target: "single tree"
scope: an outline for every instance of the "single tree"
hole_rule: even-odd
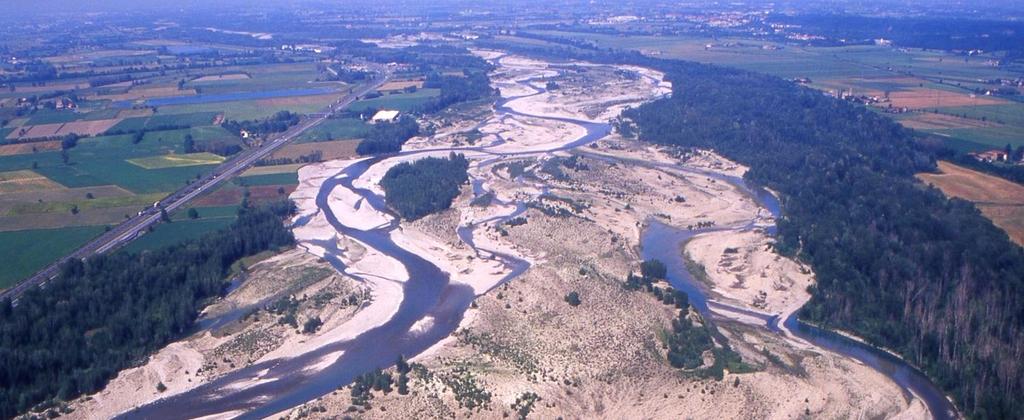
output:
[[[571,306],[575,307],[581,304],[581,301],[578,292],[573,291],[565,296],[564,300]]]
[[[316,332],[322,324],[321,319],[317,316],[308,319],[304,324],[303,329],[303,333],[308,334]]]
[[[191,134],[186,134],[184,138],[184,143],[183,145],[184,153],[191,153],[195,152],[195,143],[193,138]]]
[[[187,213],[188,217],[191,219],[198,219],[200,216],[196,208],[190,208]]]

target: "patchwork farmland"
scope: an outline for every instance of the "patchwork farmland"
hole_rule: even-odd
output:
[[[0,185],[0,238],[6,239],[5,257],[20,262],[0,279],[1,290],[53,260],[215,168],[236,153],[260,143],[260,138],[244,138],[221,127],[226,121],[262,120],[282,111],[301,113],[318,111],[348,90],[347,83],[323,81],[321,71],[310,55],[290,53],[288,63],[220,65],[199,70],[149,71],[141,69],[158,62],[196,59],[185,54],[155,55],[162,44],[137,44],[138,49],[97,51],[56,55],[44,60],[71,68],[82,66],[128,72],[134,81],[101,84],[88,80],[69,80],[46,86],[17,85],[0,93]],[[174,223],[149,232],[132,250],[149,249],[198,236],[231,223],[248,188],[253,199],[280,199],[279,189],[290,193],[296,183],[295,164],[250,174],[211,193],[209,203],[195,205],[200,218],[186,218],[184,209],[173,215]],[[331,157],[352,155],[356,141],[332,142],[334,133],[346,139],[358,139],[365,131],[363,121],[339,120],[306,141],[316,140],[321,142],[279,151],[275,158],[295,159],[315,153]],[[123,59],[136,63],[140,69],[126,69],[120,65]],[[150,101],[168,101],[166,105],[151,105]],[[275,92],[271,98],[260,92]]]

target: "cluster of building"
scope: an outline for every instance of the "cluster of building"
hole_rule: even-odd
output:
[[[1001,162],[1012,163],[1018,165],[1024,165],[1024,155],[1017,159],[1015,159],[1011,152],[1004,149],[995,149],[982,152],[975,152],[969,153],[969,155],[980,161],[993,163],[994,162]]]

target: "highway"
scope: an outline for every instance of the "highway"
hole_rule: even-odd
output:
[[[333,112],[343,109],[362,96],[378,88],[390,78],[386,74],[347,94],[319,112],[305,115],[298,124],[264,142],[257,147],[243,151],[220,165],[214,170],[128,219],[64,257],[10,288],[0,292],[0,300],[8,298],[15,300],[26,291],[34,287],[43,285],[58,274],[62,264],[72,258],[83,259],[93,255],[110,251],[130,242],[151,226],[161,221],[161,208],[169,213],[183,206],[193,199],[213,189],[221,183],[238,175],[257,162],[267,157],[276,150],[302,133],[326,120]]]

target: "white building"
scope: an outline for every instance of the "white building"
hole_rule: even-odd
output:
[[[386,122],[394,122],[398,117],[401,111],[395,110],[380,110],[374,114],[371,119],[371,123]]]

